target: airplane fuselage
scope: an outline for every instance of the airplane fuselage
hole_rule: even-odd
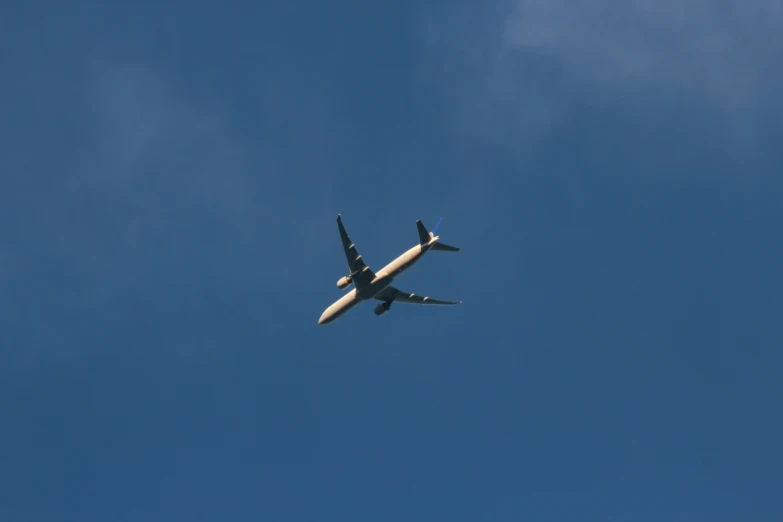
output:
[[[433,244],[438,240],[440,236],[433,236],[428,243],[416,245],[399,256],[376,273],[376,277],[366,286],[359,291],[354,288],[327,308],[323,313],[318,322],[319,325],[330,323],[350,310],[362,301],[372,299],[380,292],[387,287],[400,275],[419,261],[431,249]]]

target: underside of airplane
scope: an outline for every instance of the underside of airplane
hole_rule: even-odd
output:
[[[425,305],[458,305],[462,301],[445,301],[400,290],[391,285],[392,281],[403,272],[415,264],[423,255],[431,250],[458,252],[458,248],[441,243],[434,233],[440,223],[440,219],[433,232],[428,232],[420,220],[416,222],[420,242],[376,273],[365,264],[355,245],[350,239],[343,225],[340,214],[337,216],[337,223],[348,265],[349,274],[340,278],[337,282],[338,288],[343,289],[353,283],[354,288],[326,310],[319,320],[319,325],[333,321],[363,300],[375,299],[381,301],[374,309],[375,315],[381,315],[388,311],[394,302]]]

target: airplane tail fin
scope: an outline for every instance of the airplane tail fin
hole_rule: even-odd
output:
[[[416,221],[420,242],[423,245],[428,243],[434,236],[434,232],[438,227],[440,223],[440,219],[432,232],[428,232],[420,220]],[[431,247],[432,250],[456,252],[460,250],[459,248],[444,244],[437,240]]]
[[[416,222],[420,243],[423,245],[429,242],[432,236],[428,232],[422,223],[421,220],[417,220]]]

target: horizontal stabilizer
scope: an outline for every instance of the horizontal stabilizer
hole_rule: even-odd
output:
[[[432,250],[445,251],[454,252],[458,252],[460,249],[457,247],[452,246],[445,244],[442,243],[438,241],[433,244],[431,248]]]

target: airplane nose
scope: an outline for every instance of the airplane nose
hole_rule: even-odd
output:
[[[326,310],[321,316],[318,321],[318,325],[322,325],[328,322],[329,318]]]

